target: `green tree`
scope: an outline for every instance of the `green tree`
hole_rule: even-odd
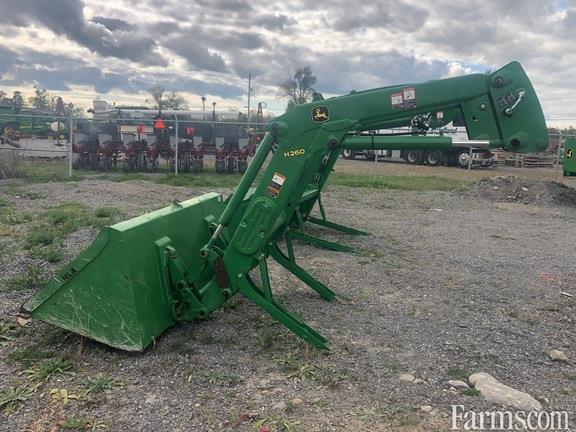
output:
[[[170,91],[166,96],[162,102],[164,109],[172,109],[176,110],[181,109],[187,109],[187,102],[183,95],[178,91]]]
[[[29,102],[34,108],[42,110],[43,109],[49,109],[50,107],[51,98],[50,95],[46,89],[42,89],[37,86],[34,86],[35,91],[34,96],[30,97]]]
[[[287,80],[279,84],[279,86],[283,92],[282,97],[287,98],[288,99],[286,111],[288,111],[296,105],[311,101],[315,91],[313,87],[317,80],[316,76],[313,75],[309,65],[303,68],[297,69],[293,76],[289,76]]]
[[[12,104],[20,107],[24,105],[24,99],[21,91],[14,91],[13,93],[12,100]]]

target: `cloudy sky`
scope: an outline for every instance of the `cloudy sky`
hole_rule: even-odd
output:
[[[254,102],[265,101],[272,113],[281,114],[284,105],[276,85],[297,68],[309,65],[318,78],[316,89],[329,96],[386,85],[420,81],[497,68],[512,60],[520,60],[531,77],[551,124],[576,122],[576,0],[448,0],[425,2],[418,0],[390,0],[354,2],[347,0],[286,0],[279,2],[256,0],[2,0],[0,19],[0,88],[10,91],[38,85],[86,107],[95,96],[116,103],[143,103],[148,97],[146,90],[154,83],[162,84],[166,89],[183,91],[192,109],[201,107],[200,96],[206,96],[209,104],[214,101],[223,109],[245,110],[248,73],[253,75]]]

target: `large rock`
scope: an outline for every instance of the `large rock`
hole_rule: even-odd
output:
[[[452,387],[453,387],[460,390],[461,389],[468,389],[470,388],[468,384],[466,382],[459,380],[450,380],[446,383]]]
[[[486,400],[503,405],[513,407],[525,411],[540,411],[542,407],[540,402],[528,394],[507,386],[491,375],[486,373],[475,373],[469,377],[469,381],[481,394]]]
[[[549,357],[552,361],[568,363],[570,361],[569,360],[565,353],[559,350],[553,350],[549,353]]]

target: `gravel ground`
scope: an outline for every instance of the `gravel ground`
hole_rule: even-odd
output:
[[[439,431],[450,430],[450,405],[459,404],[478,411],[495,407],[479,396],[451,390],[445,381],[484,371],[544,402],[545,409],[567,410],[576,422],[576,374],[573,365],[549,361],[548,352],[560,349],[572,360],[576,359],[576,301],[560,292],[576,295],[573,245],[568,240],[576,238],[576,206],[551,199],[508,199],[508,192],[500,194],[502,181],[493,179],[460,193],[380,191],[332,187],[323,199],[332,221],[354,225],[373,234],[367,237],[349,237],[318,229],[316,234],[364,249],[361,255],[342,254],[299,245],[295,252],[303,265],[340,295],[336,302],[326,302],[284,270],[271,264],[272,284],[278,299],[332,341],[332,352],[321,353],[307,346],[239,295],[204,322],[183,323],[169,330],[144,354],[126,354],[37,321],[21,329],[9,331],[7,340],[0,344],[0,389],[30,381],[22,362],[14,361],[15,353],[38,351],[67,358],[73,365],[72,373],[59,374],[42,382],[16,413],[0,415],[0,431],[51,431],[73,426],[73,418],[86,427],[104,425],[110,430],[151,431],[271,430],[300,431]],[[92,180],[75,183],[55,183],[0,189],[0,194],[16,211],[34,214],[62,202],[81,202],[93,208],[112,205],[123,209],[123,219],[206,191],[159,185],[141,181],[118,183]],[[32,290],[7,291],[5,281],[34,264],[49,275],[58,267],[18,252],[6,254],[0,267],[0,319],[9,323]],[[65,259],[70,259],[94,239],[96,229],[83,229],[67,237]],[[115,383],[102,393],[83,394],[88,379],[100,373]],[[20,249],[27,224],[10,237],[0,237],[4,249]],[[66,389],[74,397],[66,404],[50,395],[51,388]],[[399,380],[402,373],[410,373],[423,381],[419,385]],[[431,405],[431,413],[419,409]]]

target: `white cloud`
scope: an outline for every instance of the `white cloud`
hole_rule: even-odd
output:
[[[33,16],[35,0],[6,0],[8,8],[4,10],[4,21],[15,25],[0,30],[0,45],[14,52],[22,61],[34,62],[29,53],[31,47],[42,53],[61,55],[63,62],[76,61],[79,67],[99,68],[101,80],[92,87],[112,92],[116,99],[145,100],[146,83],[159,82],[171,88],[184,90],[192,105],[199,104],[200,95],[208,95],[219,104],[243,109],[247,74],[251,72],[259,91],[255,101],[264,100],[273,109],[281,110],[283,102],[276,99],[279,93],[275,86],[296,68],[309,65],[318,76],[318,89],[331,95],[376,86],[454,76],[497,68],[512,60],[520,60],[531,78],[549,118],[575,117],[576,59],[575,44],[576,3],[534,0],[519,2],[512,0],[469,1],[437,0],[432,4],[414,0],[367,0],[359,4],[343,0],[333,0],[328,4],[312,0],[286,0],[282,2],[229,0],[199,0],[184,2],[177,0],[118,0],[112,3],[93,0],[53,0],[54,17]],[[50,77],[44,77],[45,85],[58,89],[69,87],[62,95],[69,99],[90,97],[90,85],[74,76],[69,66],[59,69],[57,61],[46,65],[39,58],[37,81],[41,82],[41,67],[50,69]],[[22,85],[29,85],[34,75],[31,67],[26,74],[18,74],[19,64],[5,71],[0,87],[17,88],[19,76],[28,80]],[[72,17],[75,25],[67,24],[58,17]],[[60,3],[69,9],[58,9]]]

